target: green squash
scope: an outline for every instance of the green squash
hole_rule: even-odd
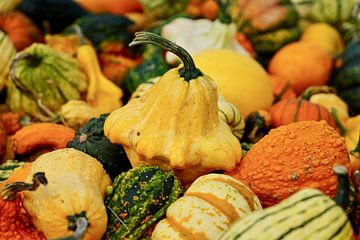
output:
[[[243,218],[236,222],[221,236],[216,240],[233,240],[237,239],[246,240],[250,239],[255,240],[260,240],[265,239],[269,240],[318,239],[351,240],[353,236],[353,230],[350,222],[344,210],[349,206],[349,198],[350,190],[347,169],[343,166],[338,165],[333,168],[337,175],[339,180],[337,195],[335,197],[335,201],[317,189],[302,189],[280,203],[264,210],[255,212]]]
[[[172,171],[164,171],[155,166],[140,166],[123,173],[116,177],[111,188],[109,190],[105,203],[108,210],[108,228],[104,238],[113,240],[124,239],[132,240],[139,239],[159,220],[164,216],[169,205],[177,200],[183,192],[182,186]]]
[[[166,19],[176,14],[184,11],[187,6],[189,2],[189,0],[140,0],[140,1],[143,5],[145,13],[151,18],[156,19]]]
[[[93,118],[76,132],[74,139],[67,144],[67,148],[74,148],[83,152],[95,158],[102,163],[104,168],[111,178],[114,179],[116,176],[125,171],[128,171],[131,167],[130,161],[128,159],[123,147],[120,145],[111,143],[108,138],[104,135],[103,126],[106,119],[109,114],[103,114],[98,118]]]
[[[60,110],[61,106],[71,99],[80,99],[80,94],[87,90],[87,85],[86,78],[77,61],[71,57],[65,54],[57,52],[47,45],[35,43],[23,51],[16,54],[11,63],[10,70],[11,82],[9,87],[8,100],[8,104],[13,111],[21,112],[25,112],[34,117],[45,121],[55,117],[56,113]]]
[[[253,45],[256,51],[260,53],[268,53],[270,54],[275,52],[283,46],[298,39],[301,33],[297,26],[299,18],[298,12],[290,0],[267,1],[247,0],[239,0],[234,6],[232,12],[232,17],[236,22],[241,32],[245,34]]]
[[[107,14],[89,14],[79,18],[70,26],[64,30],[63,34],[76,34],[75,24],[81,28],[83,35],[91,41],[94,45],[97,50],[101,50],[105,48],[108,43],[119,43],[122,47],[127,46],[130,42],[132,37],[128,29],[134,22],[124,16],[110,14],[106,13]]]
[[[125,77],[124,84],[124,88],[130,93],[134,93],[137,87],[141,84],[154,77],[162,76],[165,72],[169,70],[169,66],[166,62],[161,48],[149,44],[145,46],[145,50],[143,56],[143,62],[134,68],[129,71]]]
[[[342,57],[342,66],[338,69],[332,84],[336,89],[338,94],[348,105],[355,113],[360,114],[360,38],[350,43],[346,48],[344,53]]]
[[[0,183],[3,182],[9,178],[14,170],[19,167],[21,167],[24,163],[25,162],[20,162],[16,160],[7,160],[6,162],[0,165]]]

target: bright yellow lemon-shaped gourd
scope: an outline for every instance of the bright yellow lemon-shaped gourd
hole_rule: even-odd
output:
[[[273,100],[272,87],[270,79],[268,75],[262,66],[252,58],[243,56],[231,50],[221,49],[204,51],[194,56],[194,61],[197,67],[211,77],[217,85],[219,91],[225,99],[236,106],[244,116],[245,116],[254,111],[261,109],[268,109],[271,105]]]

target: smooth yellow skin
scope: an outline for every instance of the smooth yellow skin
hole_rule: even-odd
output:
[[[149,91],[139,98],[134,99],[123,107],[111,113],[104,123],[104,132],[111,142],[123,145],[126,152],[133,166],[142,165],[157,165],[165,169],[172,168],[183,183],[191,183],[196,177],[215,170],[232,170],[241,158],[241,147],[239,141],[232,133],[228,125],[219,119],[217,102],[218,95],[215,83],[208,76],[202,76],[187,82],[179,76],[178,68],[168,71]]]
[[[332,109],[336,109],[339,119],[344,123],[349,118],[348,107],[346,103],[339,97],[335,94],[331,93],[319,93],[310,97],[309,101],[320,105],[324,107],[331,113]]]
[[[345,140],[347,148],[349,152],[353,150],[354,150],[357,145],[359,139],[360,131],[360,115],[357,115],[357,116],[347,119],[346,124],[345,126],[347,130],[345,134]]]
[[[100,239],[106,230],[107,222],[107,217],[104,200],[106,189],[111,184],[111,180],[104,170],[101,164],[94,158],[80,151],[69,148],[65,148],[41,155],[32,164],[25,182],[31,182],[32,176],[38,172],[44,172],[49,184],[45,186],[40,185],[36,191],[24,191],[23,204],[31,217],[36,228],[43,232],[48,239],[63,237],[68,237],[74,233],[68,229],[68,222],[67,217],[85,211],[90,225],[83,240],[95,240]]]
[[[231,50],[223,49],[215,49],[211,50],[207,50],[195,55],[194,58],[195,65],[201,70],[212,78],[218,86],[219,92],[226,100],[235,105],[244,116],[245,117],[252,112],[261,109],[269,109],[272,104],[273,99],[272,86],[271,81],[267,73],[260,64],[251,58],[243,56]]]
[[[88,104],[97,110],[101,114],[110,112],[122,106],[121,97],[122,99],[123,94],[122,90],[112,82],[104,76],[100,68],[100,67],[95,50],[92,46],[85,44],[86,45],[79,46],[77,52],[77,58],[83,70],[87,77],[89,84],[86,100]]]
[[[301,37],[301,41],[305,41],[316,45],[322,48],[327,51],[334,56],[339,56],[344,50],[344,44],[342,39],[339,33],[335,28],[330,25],[326,23],[314,23],[307,27]]]
[[[0,89],[2,89],[5,85],[6,84],[9,72],[9,66],[11,59],[15,56],[16,52],[16,48],[7,36],[6,34],[1,31],[0,32],[0,48],[1,52],[0,63]],[[0,4],[0,9],[1,7],[1,2]]]
[[[262,209],[259,199],[256,196],[247,186],[229,176],[221,174],[210,174],[199,177],[185,193],[183,197],[171,204],[166,213],[166,218],[158,223],[153,232],[152,237],[153,240],[160,240],[164,239],[171,240],[209,240],[214,239],[230,227],[233,222],[249,214],[253,211]],[[252,203],[252,206],[249,205],[248,201]]]

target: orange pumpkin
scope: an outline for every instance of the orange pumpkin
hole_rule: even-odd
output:
[[[274,97],[274,102],[276,102],[280,100],[292,98],[296,98],[297,96],[296,92],[294,90],[291,85],[289,81],[285,80],[285,79],[276,75],[269,75],[270,78],[272,82],[272,86]]]
[[[43,42],[43,37],[41,32],[37,26],[27,17],[23,14],[19,12],[10,12],[8,13],[0,13],[0,29],[7,34],[10,39],[13,43],[17,50],[21,50],[32,44],[34,42]]]
[[[275,104],[271,107],[270,111],[272,122],[272,127],[276,128],[282,125],[286,125],[293,122],[296,122],[312,120],[317,121],[324,120],[331,126],[336,129],[338,129],[335,120],[331,114],[326,108],[322,106],[300,98],[291,98],[282,100]]]
[[[95,13],[100,13],[107,12],[115,14],[122,14],[132,12],[138,12],[143,10],[143,6],[139,0],[100,0],[102,1],[96,0],[76,0],[78,3],[80,5],[87,10],[92,12]]]
[[[340,164],[349,167],[349,159],[345,142],[338,132],[333,129],[324,121],[304,121],[294,123],[271,130],[270,133],[263,138],[250,149],[236,169],[227,174],[247,184],[251,189],[259,198],[263,207],[268,207],[278,203],[300,189],[307,188],[316,188],[331,197],[335,197],[337,182],[337,177],[332,170],[333,164]]]

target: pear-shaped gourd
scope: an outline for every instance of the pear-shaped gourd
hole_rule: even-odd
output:
[[[218,113],[218,97],[217,88],[212,79],[205,75],[196,68],[190,55],[181,47],[154,34],[139,31],[130,46],[146,43],[154,44],[174,53],[182,59],[184,65],[170,70],[164,74],[158,82],[144,95],[131,101],[125,106],[111,113],[104,124],[104,134],[114,143],[122,144],[133,166],[142,165],[157,165],[165,169],[172,168],[183,184],[192,182],[197,176],[216,170],[224,170],[233,169],[241,158],[241,147],[239,142],[225,122],[220,120]]]

